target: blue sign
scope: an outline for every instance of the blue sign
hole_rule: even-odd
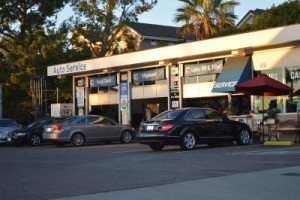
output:
[[[136,82],[145,82],[150,81],[161,80],[165,78],[165,69],[163,68],[159,68],[157,69],[148,70],[142,71],[134,71],[133,74],[133,80]]]
[[[113,76],[97,77],[90,77],[89,79],[90,83],[90,87],[106,87],[115,86],[116,84],[116,77],[114,74]]]
[[[235,86],[239,83],[244,81],[250,79],[252,75],[251,62],[250,57],[246,56],[248,57],[237,57],[229,58],[226,62],[222,71],[213,87],[212,92],[234,92],[235,90]]]

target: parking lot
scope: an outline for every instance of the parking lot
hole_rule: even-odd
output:
[[[154,152],[146,146],[137,143],[125,144],[114,143],[110,144],[103,144],[99,143],[76,148],[71,146],[59,147],[50,144],[37,147],[26,146],[17,148],[12,146],[0,145],[0,155],[1,159],[0,166],[0,199],[54,199],[58,198],[99,199],[119,199],[114,195],[123,195],[123,199],[129,198],[138,199],[153,199],[146,195],[140,196],[142,192],[149,192],[149,188],[157,187],[163,191],[173,185],[174,194],[186,194],[175,187],[186,187],[178,184],[190,183],[194,186],[190,188],[207,188],[194,185],[204,183],[198,181],[219,180],[218,183],[222,183],[221,178],[225,182],[235,176],[248,175],[252,173],[263,173],[263,171],[293,169],[287,171],[284,176],[293,180],[290,186],[284,185],[290,190],[288,199],[292,199],[298,191],[293,191],[295,183],[300,184],[300,146],[284,147],[266,147],[260,144],[247,146],[227,145],[210,148],[204,145],[192,151],[183,151],[177,146],[167,148],[160,152]],[[267,179],[261,178],[256,174],[255,180],[269,186],[278,185],[275,181],[269,183]],[[163,197],[156,189],[157,199],[177,199],[165,193]],[[200,190],[192,192],[184,199],[194,199]],[[129,196],[133,194],[129,191],[134,191],[135,196]],[[261,197],[265,197],[263,192],[260,192]],[[261,199],[259,195],[255,199]],[[253,199],[255,198],[241,198],[245,199]],[[212,183],[212,187],[217,186]]]

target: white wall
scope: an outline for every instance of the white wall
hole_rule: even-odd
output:
[[[279,68],[293,66],[300,66],[300,48],[277,48],[279,49],[274,49],[266,51],[260,51],[254,52],[252,57],[254,70],[263,70],[275,68]]]
[[[205,97],[222,96],[227,95],[227,93],[213,93],[211,92],[215,82],[206,82],[204,83],[184,84],[183,87],[183,98],[190,98],[201,97]]]
[[[168,97],[169,93],[168,86],[168,84],[155,84],[155,85],[137,86],[133,86],[132,89],[132,99],[138,99],[153,98],[164,97]]]

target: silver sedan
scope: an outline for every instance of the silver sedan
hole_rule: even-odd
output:
[[[64,120],[57,124],[45,127],[43,135],[43,140],[50,140],[55,142],[57,146],[61,146],[67,143],[70,143],[75,146],[82,146],[84,143],[89,142],[106,141],[104,142],[119,141],[123,143],[130,143],[132,140],[134,131],[130,126],[126,125],[122,125],[117,123],[110,119],[103,116],[93,115],[85,115],[83,116],[76,116],[68,118]]]

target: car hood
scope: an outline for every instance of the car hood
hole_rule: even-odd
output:
[[[23,128],[16,129],[12,132],[14,133],[19,132],[30,132],[35,130],[39,128],[37,127],[31,128],[25,127],[21,127]]]
[[[17,129],[17,127],[1,127],[0,130],[0,135],[3,136],[7,136],[8,134],[9,133]]]

